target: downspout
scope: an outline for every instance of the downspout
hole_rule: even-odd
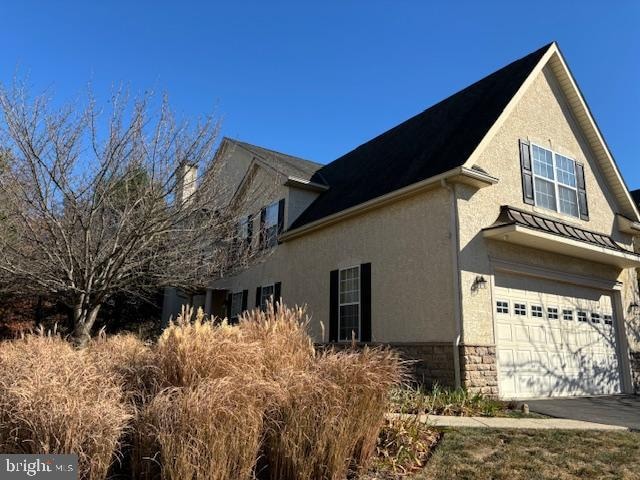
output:
[[[441,179],[441,186],[450,192],[450,225],[451,251],[453,274],[454,309],[455,333],[453,344],[454,376],[456,389],[462,386],[461,378],[460,355],[459,348],[462,335],[461,302],[461,295],[460,286],[461,282],[459,264],[459,222],[455,187],[447,183],[446,179]]]

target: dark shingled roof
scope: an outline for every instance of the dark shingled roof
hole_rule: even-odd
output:
[[[328,184],[330,188],[315,200],[292,225],[291,229],[297,228],[330,215],[460,166],[465,162],[503,111],[524,81],[551,45],[549,44],[501,69],[453,95],[321,168],[311,177],[312,181]]]
[[[309,180],[323,165],[315,162],[247,143],[227,137],[224,139],[243,148],[267,163],[275,169],[285,175],[294,177],[305,180]],[[317,183],[324,183],[318,180]]]
[[[610,249],[627,253],[632,253],[623,248],[614,240],[610,236],[586,230],[558,221],[508,206],[501,206],[501,212],[496,222],[485,230],[502,227],[508,225],[518,225],[563,237]]]

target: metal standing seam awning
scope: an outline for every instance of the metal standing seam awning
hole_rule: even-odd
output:
[[[502,206],[499,217],[493,225],[483,229],[484,237],[508,242],[533,248],[557,253],[573,257],[624,268],[640,267],[640,255],[624,248],[608,235],[586,230],[564,223],[508,206]]]

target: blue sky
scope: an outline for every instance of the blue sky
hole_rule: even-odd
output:
[[[553,40],[557,40],[631,189],[640,187],[637,140],[640,133],[640,1],[539,1],[533,2],[495,1],[428,2],[422,1],[248,1],[218,2],[172,1],[36,2],[27,0],[1,3],[0,81],[10,81],[14,74],[27,75],[34,90],[51,89],[57,98],[71,100],[84,92],[90,80],[97,95],[106,95],[114,85],[125,83],[134,93],[148,89],[168,93],[175,110],[188,117],[217,112],[223,117],[223,134],[325,163],[500,67]]]

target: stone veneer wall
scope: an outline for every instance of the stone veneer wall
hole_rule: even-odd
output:
[[[496,350],[495,346],[484,346],[460,345],[460,355],[461,381],[468,391],[480,393],[490,396],[497,397],[499,393],[498,388]]]
[[[451,343],[376,343],[366,345],[383,345],[388,346],[399,352],[403,359],[411,362],[410,367],[410,372],[412,377],[417,383],[432,386],[435,382],[442,386],[454,387],[455,383],[455,379],[453,353],[453,347]],[[317,344],[317,348],[325,348],[331,346],[338,349],[345,349],[351,347],[351,344],[337,343],[339,344]],[[356,344],[357,349],[365,344]]]
[[[640,351],[630,351],[630,363],[631,373],[634,390],[635,394],[640,394]]]
[[[415,381],[426,386],[432,386],[435,382],[442,386],[454,387],[455,383],[455,375],[453,353],[453,347],[451,343],[417,343],[415,344],[390,344],[392,348],[400,352],[403,358],[412,362],[411,367],[411,372]]]

